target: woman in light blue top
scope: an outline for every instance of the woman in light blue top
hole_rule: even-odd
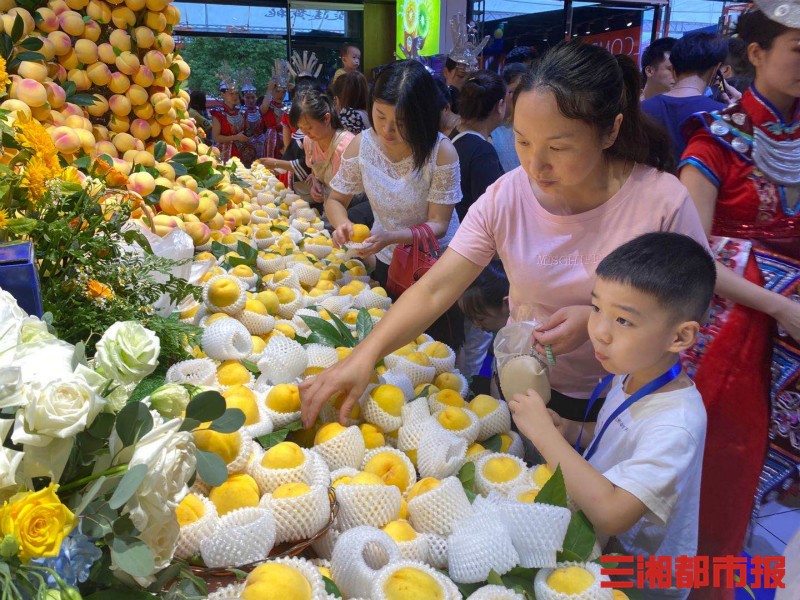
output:
[[[522,75],[528,69],[523,63],[513,63],[506,66],[503,71],[503,78],[506,84],[507,90],[505,103],[506,107],[506,120],[491,133],[491,141],[497,153],[504,171],[507,173],[521,165],[516,152],[513,128],[513,97]]]

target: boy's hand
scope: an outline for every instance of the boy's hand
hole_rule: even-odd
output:
[[[514,420],[521,433],[530,439],[535,443],[535,440],[541,432],[548,428],[557,427],[554,420],[549,413],[553,411],[548,410],[545,403],[541,397],[536,391],[529,389],[526,394],[515,394],[508,404]]]

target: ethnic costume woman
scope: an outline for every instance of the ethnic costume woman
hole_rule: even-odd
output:
[[[276,135],[272,131],[268,131],[260,108],[257,104],[256,88],[251,79],[245,81],[242,87],[242,95],[244,102],[242,109],[244,124],[244,133],[249,139],[245,142],[236,142],[240,157],[244,165],[249,168],[254,161],[264,156],[266,148],[270,141],[274,148]]]
[[[741,551],[768,443],[768,436],[790,448],[800,459],[800,429],[788,431],[780,408],[794,393],[796,411],[800,363],[800,306],[797,302],[800,282],[800,98],[800,30],[774,21],[758,9],[742,15],[738,25],[739,37],[747,43],[749,60],[756,68],[755,82],[738,103],[717,113],[694,115],[685,126],[688,145],[680,165],[680,178],[690,191],[719,262],[741,275],[726,299],[716,298],[707,324],[696,347],[685,356],[685,364],[701,392],[709,415],[702,480],[698,555],[717,556],[736,555]],[[733,589],[706,590],[695,598],[733,598]],[[791,3],[796,25],[800,16],[800,4]],[[730,271],[718,267],[719,277],[730,277]],[[770,395],[772,399],[772,427],[769,423]]]
[[[239,99],[238,84],[232,76],[224,73],[219,88],[223,98],[223,107],[211,109],[213,139],[220,152],[220,161],[225,162],[234,156],[240,156],[236,143],[247,143],[249,139],[245,133],[245,123],[244,114],[241,110],[238,103]]]

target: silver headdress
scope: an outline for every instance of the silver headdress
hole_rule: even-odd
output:
[[[313,51],[309,57],[308,51],[304,51],[301,59],[300,55],[294,50],[292,57],[290,71],[295,78],[305,76],[318,77],[322,69],[322,64],[318,64],[318,59]]]
[[[423,37],[418,36],[410,39],[411,45],[411,49],[407,50],[403,44],[398,44],[399,54],[395,52],[395,57],[402,60],[413,60],[421,63],[429,73],[434,74],[434,71],[427,65],[419,54],[419,52],[423,46],[425,41]]]
[[[797,0],[754,0],[756,5],[768,18],[785,26],[793,29],[800,28],[800,2]]]
[[[244,93],[256,93],[256,87],[254,83],[255,79],[255,70],[251,67],[244,67],[240,72],[239,78],[242,83],[241,91]]]
[[[276,85],[283,88],[287,88],[290,82],[291,74],[289,64],[285,59],[275,59],[272,71],[272,78],[276,83]]]
[[[234,90],[238,88],[238,82],[236,76],[229,66],[227,62],[222,62],[219,69],[216,74],[220,81],[219,88],[220,91]]]
[[[452,61],[465,65],[468,70],[476,70],[478,66],[478,57],[490,40],[490,36],[486,35],[478,45],[477,40],[477,33],[473,24],[467,24],[465,16],[460,12],[450,19],[450,25],[453,38],[453,47],[448,56]]]

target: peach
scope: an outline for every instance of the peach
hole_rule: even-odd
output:
[[[107,113],[109,109],[109,105],[107,100],[103,97],[98,94],[93,96],[94,100],[94,104],[85,107],[87,111],[91,116],[96,117],[100,117]]]
[[[134,163],[136,154],[137,154],[137,150],[133,147],[132,149],[125,151],[122,157],[122,160],[132,164]]]
[[[46,90],[42,84],[36,80],[23,78],[17,83],[14,95],[10,94],[33,108],[44,105],[47,101],[47,94]]]
[[[199,204],[199,197],[194,191],[188,188],[179,188],[174,191],[172,200],[172,204],[175,209],[180,214],[184,213],[189,214],[194,213],[197,211]]]
[[[153,11],[163,11],[169,4],[170,0],[146,0],[145,4],[148,10]]]
[[[158,12],[147,11],[145,18],[145,25],[155,31],[160,32],[165,31],[167,24],[167,20],[165,14]]]
[[[18,75],[24,78],[32,79],[41,83],[44,83],[48,76],[48,68],[43,62],[24,61],[19,64],[17,71]]]
[[[112,141],[118,151],[123,153],[131,149],[135,149],[135,142],[133,136],[128,133],[124,132],[120,132],[113,136]]]
[[[200,194],[199,203],[197,213],[200,220],[207,223],[218,214],[218,209],[216,201],[209,196]]]
[[[81,139],[74,129],[64,126],[54,128],[49,132],[55,146],[60,153],[69,155],[77,152],[81,147]]]
[[[31,109],[32,115],[33,118],[43,123],[51,121],[52,112],[49,106],[46,103],[45,105]]]
[[[47,92],[47,101],[53,109],[61,108],[66,103],[66,94],[63,88],[56,83],[50,82],[46,82],[44,85]]]
[[[166,215],[156,215],[153,219],[153,223],[155,227],[155,233],[161,237],[165,236],[171,231],[176,228],[184,230],[185,226],[182,220],[174,216]]]
[[[48,0],[47,7],[51,9],[57,16],[66,11],[71,9],[64,0]]]
[[[62,114],[64,114],[66,118],[73,115],[77,116],[82,117],[84,116],[84,110],[79,106],[68,102],[64,104],[61,110]]]
[[[64,67],[67,71],[78,68],[80,64],[77,54],[74,49],[70,49],[67,53],[62,55],[58,57],[58,61],[60,65]]]
[[[55,56],[55,47],[48,37],[44,36],[39,38],[42,42],[42,47],[37,51],[43,55],[46,61],[51,61]]]
[[[87,154],[91,154],[94,150],[96,143],[95,139],[91,132],[84,129],[76,129],[75,132],[78,136],[80,140],[82,150]]]
[[[196,152],[197,148],[195,141],[189,138],[182,138],[180,144],[180,148],[182,152]]]
[[[102,30],[100,25],[94,20],[90,20],[85,23],[83,38],[91,41],[96,43],[100,37]]]
[[[159,162],[154,166],[160,175],[170,181],[174,181],[176,176],[174,168],[168,163],[164,162]]]
[[[104,141],[109,141],[109,132],[107,128],[103,125],[92,125],[92,132],[97,142]]]
[[[129,88],[125,93],[125,96],[133,107],[139,105],[147,104],[148,95],[146,90],[140,86],[133,84]]]
[[[62,31],[55,31],[48,34],[48,40],[53,44],[55,56],[61,56],[68,53],[72,48],[72,42],[68,34],[67,34]]]
[[[99,156],[105,154],[110,156],[114,158],[118,157],[118,153],[115,146],[109,141],[106,140],[97,142],[95,146],[95,150],[94,155]]]
[[[201,246],[209,241],[211,233],[209,226],[204,223],[198,222],[189,222],[185,224],[185,230],[187,234],[189,234],[193,241],[195,246]]]
[[[70,9],[75,10],[80,10],[84,8],[89,4],[89,0],[65,0],[65,2]]]
[[[131,104],[129,100],[125,95],[116,94],[109,98],[109,108],[116,116],[125,116],[129,114],[131,109]]]
[[[134,158],[135,163],[148,167],[155,167],[155,159],[152,153],[147,151],[143,149],[138,149]]]
[[[155,138],[162,134],[162,128],[160,124],[154,119],[147,119],[150,126],[150,137]]]
[[[156,119],[162,126],[166,126],[171,125],[176,122],[177,116],[176,112],[172,107],[165,114],[156,115]],[[181,134],[182,136],[182,129]]]
[[[61,30],[65,33],[71,36],[79,37],[84,33],[85,25],[82,15],[74,10],[69,10],[59,14],[59,22]]]
[[[70,115],[66,117],[65,125],[71,128],[76,129],[83,129],[91,132],[92,123],[82,115]]]
[[[103,25],[111,22],[111,8],[104,2],[100,0],[90,0],[86,8],[86,14],[99,23]]]
[[[46,7],[41,7],[35,11],[39,18],[39,22],[36,24],[36,28],[40,31],[48,33],[58,30],[60,24],[58,17],[54,11]]]
[[[93,41],[86,39],[78,39],[74,45],[74,49],[80,62],[87,66],[95,63],[99,60],[98,47]]]
[[[177,178],[176,182],[179,186],[183,188],[187,188],[193,191],[197,190],[198,186],[197,181],[190,175],[184,175]],[[193,212],[192,210],[188,212]]]
[[[155,190],[156,184],[153,176],[146,172],[139,172],[131,174],[128,178],[127,189],[137,193],[143,197],[147,196]]]
[[[9,34],[13,31],[13,26],[17,16],[23,19],[23,37],[24,37],[32,33],[35,29],[36,24],[33,16],[26,9],[16,7],[10,9],[6,14],[2,15],[2,21],[5,32]]]
[[[138,106],[134,106],[133,111],[136,117],[148,120],[153,116],[154,112],[153,107],[148,103],[146,103]]]
[[[167,69],[164,69],[157,75],[154,81],[155,85],[170,88],[174,85],[175,81],[175,77],[171,70]]]
[[[146,0],[124,0],[124,4],[129,8],[135,12],[142,10],[145,6]]]
[[[111,91],[117,94],[124,94],[129,88],[131,84],[130,79],[123,73],[116,72],[111,74],[111,79],[108,86]]]
[[[129,162],[116,158],[113,161],[113,167],[121,173],[127,176],[131,173],[132,166]]]
[[[156,177],[156,183],[157,187],[159,186],[167,188],[172,185],[172,182],[171,182],[163,177],[159,176],[160,177]]]
[[[110,83],[112,76],[111,70],[109,69],[108,65],[103,62],[97,62],[87,67],[86,72],[93,84],[99,86],[105,86]]]
[[[174,51],[175,45],[174,38],[168,33],[163,32],[158,34],[155,44],[157,49],[165,54],[169,54]]]
[[[159,206],[161,211],[166,214],[170,215],[174,215],[178,214],[176,210],[173,205],[174,191],[169,189],[162,192],[159,198]]]
[[[179,72],[176,78],[180,81],[184,81],[188,79],[191,73],[190,66],[184,60],[180,60],[174,62],[178,67]]]
[[[86,71],[75,68],[69,71],[68,74],[67,79],[75,84],[77,91],[84,91],[90,89],[92,83]]]
[[[177,7],[173,5],[168,5],[164,12],[168,25],[174,26],[180,23],[180,11]]]
[[[98,46],[98,55],[100,60],[106,64],[111,65],[115,65],[116,59],[116,54],[113,48],[110,43],[103,43]]]
[[[157,50],[150,50],[144,55],[143,63],[155,74],[159,73],[166,68],[166,59],[163,53]]]
[[[31,118],[32,114],[31,109],[27,104],[20,100],[16,99],[7,99],[0,104],[0,109],[6,110],[13,114],[16,119],[15,112],[22,112],[27,118]]]
[[[50,116],[53,126],[65,126],[65,118],[59,111],[55,110],[51,110]]]
[[[131,122],[130,129],[130,133],[136,138],[142,140],[147,140],[150,136],[150,126],[148,122],[143,119],[137,118]]]
[[[136,15],[132,10],[125,6],[118,6],[111,11],[111,20],[117,28],[124,29],[131,27],[136,24]]]
[[[129,51],[123,51],[120,55],[116,57],[115,65],[119,71],[127,75],[134,75],[140,66],[140,63],[137,55]]]
[[[155,36],[152,30],[145,26],[141,26],[134,29],[134,36],[138,48],[142,49],[151,48],[154,44],[156,40]]]
[[[145,65],[141,65],[138,71],[134,74],[133,79],[134,82],[144,88],[150,87],[154,82],[154,75],[150,68]]]
[[[111,131],[115,133],[123,133],[128,131],[130,126],[130,119],[126,116],[122,116],[112,115],[109,120],[108,126]]]
[[[109,43],[115,48],[121,51],[131,51],[131,38],[127,31],[120,29],[114,29],[109,36]]]

